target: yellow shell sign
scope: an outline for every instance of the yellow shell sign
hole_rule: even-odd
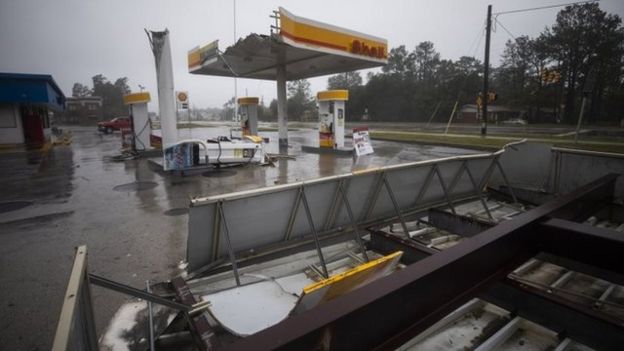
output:
[[[178,102],[180,103],[184,103],[188,102],[188,93],[186,92],[177,92],[176,97]]]
[[[289,44],[297,46],[311,46],[318,50],[326,50],[336,53],[346,54],[360,57],[364,57],[381,62],[387,62],[388,52],[387,41],[384,39],[324,23],[301,17],[296,16],[281,8],[279,9],[280,29],[279,33],[283,40]]]

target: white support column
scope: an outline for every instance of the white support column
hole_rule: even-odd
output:
[[[169,38],[169,30],[161,32],[151,32],[151,44],[155,59],[157,76],[159,107],[163,150],[164,150],[177,142],[177,125],[176,110],[174,98],[174,86],[172,66],[171,50]]]
[[[287,107],[286,84],[286,68],[283,64],[277,67],[277,97],[278,103],[277,107],[278,117],[278,128],[279,146],[288,146],[288,126]]]

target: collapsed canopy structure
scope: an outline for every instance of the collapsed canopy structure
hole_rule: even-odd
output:
[[[276,14],[277,21],[276,32],[269,35],[251,34],[223,51],[219,49],[218,40],[203,47],[197,47],[188,52],[189,72],[195,74],[270,80],[277,80],[278,117],[280,145],[287,145],[286,85],[286,81],[308,78],[382,66],[387,63],[387,41],[384,39],[293,15],[280,7]]]

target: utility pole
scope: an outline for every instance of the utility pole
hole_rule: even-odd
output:
[[[488,110],[489,72],[490,41],[491,31],[491,25],[492,5],[488,5],[486,28],[485,54],[484,61],[484,80],[482,96],[482,101],[483,106],[482,111],[482,118],[483,118],[481,130],[481,136],[487,136],[487,122]]]

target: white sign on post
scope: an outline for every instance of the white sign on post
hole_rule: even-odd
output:
[[[360,156],[370,154],[374,152],[370,139],[368,127],[359,127],[353,129],[353,143],[356,156]]]
[[[177,92],[176,93],[176,100],[180,109],[188,109],[188,92],[184,91],[179,91]]]

